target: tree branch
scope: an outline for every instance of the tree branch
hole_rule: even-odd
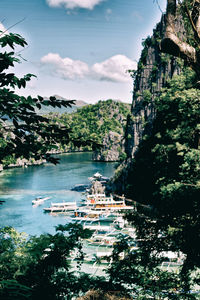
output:
[[[4,35],[5,33],[9,31],[9,29],[10,29],[24,21],[26,18],[24,18],[20,20],[14,24],[9,27],[4,31],[0,34],[0,37]]]
[[[193,33],[194,31],[195,40],[197,40],[197,44],[199,45],[200,39],[200,21],[199,10],[200,2],[199,0],[195,0],[193,6],[192,13],[190,13],[189,9],[186,3],[185,6],[185,10],[189,20],[192,27]]]
[[[197,59],[196,56],[196,52],[195,48],[191,46],[187,43],[179,39],[179,38],[176,33],[175,28],[177,4],[176,0],[169,0],[167,1],[166,20],[166,27],[165,36],[161,43],[161,51],[171,54],[177,57],[180,57],[188,61],[192,64],[195,64]]]
[[[193,21],[195,24],[197,35],[200,41],[200,0],[196,0],[194,4],[192,13]]]

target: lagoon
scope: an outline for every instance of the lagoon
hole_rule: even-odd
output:
[[[44,233],[55,233],[55,226],[59,224],[67,224],[71,219],[65,215],[52,216],[48,214],[43,213],[43,207],[48,207],[53,202],[71,201],[79,203],[83,196],[80,192],[71,191],[70,189],[77,184],[88,184],[89,182],[88,177],[91,177],[94,173],[99,172],[107,177],[111,177],[114,173],[116,163],[96,162],[91,160],[92,154],[90,153],[70,153],[59,155],[60,161],[59,165],[47,164],[36,166],[31,166],[27,168],[16,168],[5,170],[0,173],[0,200],[6,201],[0,207],[0,227],[7,226],[11,226],[21,232],[25,232],[31,235],[38,235]],[[42,205],[34,208],[31,203],[34,198],[39,196],[45,196],[52,197],[48,200]]]

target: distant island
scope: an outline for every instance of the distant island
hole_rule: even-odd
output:
[[[59,114],[66,113],[70,113],[75,111],[79,108],[84,107],[82,106],[88,105],[88,103],[82,100],[70,99],[68,99],[57,94],[52,96],[56,98],[56,99],[69,101],[74,100],[75,102],[75,106],[74,104],[71,108],[67,107],[68,108],[62,107],[61,108],[55,107],[55,108],[48,106],[42,106],[42,108],[40,109],[36,109],[36,112],[41,115],[47,114],[51,112],[56,113],[61,113]],[[49,100],[49,97],[44,97],[44,100]]]
[[[93,151],[93,155],[93,159],[99,161],[123,161],[126,157],[124,146],[124,139],[123,139],[125,132],[126,120],[132,105],[116,100],[109,99],[104,101],[102,99],[95,104],[89,104],[81,100],[75,100],[75,104],[70,108],[53,108],[48,106],[44,106],[39,110],[35,111],[41,115],[45,115],[49,120],[50,124],[60,124],[60,126],[64,126],[71,129],[71,138],[73,139],[91,140],[103,146],[94,151],[91,146],[86,146],[76,147],[71,143],[64,145],[58,144],[52,153],[56,153],[85,151]],[[23,157],[17,159],[13,156],[8,156],[3,160],[3,164],[0,166],[0,170],[11,167],[16,167],[32,165],[38,165],[44,163],[44,160],[36,160],[32,158],[28,160]],[[58,99],[65,100],[69,100],[58,95],[53,95]]]
[[[103,146],[94,152],[93,157],[94,160],[103,161],[119,161],[125,159],[124,144],[123,140],[127,116],[130,112],[131,105],[117,100],[109,99],[105,101],[100,100],[98,103],[94,104],[83,105],[82,107],[76,105],[77,110],[70,113],[65,113],[61,114],[52,112],[47,115],[53,121],[51,122],[59,123],[72,129],[71,136],[73,138],[87,140],[92,140]],[[65,147],[59,147],[60,152],[88,151],[92,151],[92,148],[87,146],[75,147],[71,142]],[[76,104],[81,104],[77,100]]]

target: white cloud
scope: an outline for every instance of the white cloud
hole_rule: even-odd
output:
[[[137,65],[138,64],[127,57],[123,55],[116,55],[100,63],[97,63],[92,66],[92,70],[94,74],[95,77],[100,80],[110,81],[119,82],[126,82],[130,80],[130,76],[126,71],[130,69],[136,69]]]
[[[49,71],[53,74],[64,79],[69,79],[73,80],[78,78],[82,78],[86,76],[88,74],[89,70],[88,65],[85,63],[81,61],[77,60],[73,60],[67,57],[65,58],[61,58],[58,54],[50,53],[45,56],[41,58],[41,61],[42,65],[48,67]]]
[[[95,6],[99,4],[101,2],[106,0],[46,0],[49,5],[49,6],[53,7],[57,7],[64,6],[68,9],[81,8],[92,10]]]
[[[115,55],[104,61],[99,63],[96,63],[90,67],[89,67],[87,63],[77,60],[73,60],[67,57],[62,59],[58,54],[50,53],[45,56],[41,58],[41,63],[43,67],[54,76],[62,78],[68,80],[68,79],[73,80],[86,78],[93,79],[101,81],[124,82],[130,81],[130,75],[126,71],[129,69],[136,69],[137,64],[124,55]]]

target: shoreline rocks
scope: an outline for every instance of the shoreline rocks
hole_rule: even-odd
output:
[[[23,159],[19,158],[18,158],[16,162],[17,163],[8,164],[10,165],[6,166],[0,165],[0,171],[1,171],[12,168],[24,167],[24,168],[29,166],[40,165],[45,163],[47,161],[43,159],[38,160],[34,160],[32,157],[30,160],[28,160],[24,158]]]

